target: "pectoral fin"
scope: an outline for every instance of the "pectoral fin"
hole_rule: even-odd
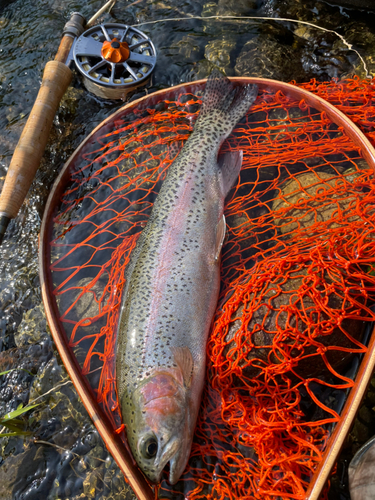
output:
[[[219,222],[217,227],[216,238],[216,243],[215,260],[218,260],[220,256],[221,251],[224,241],[226,233],[226,223],[225,216],[223,215]]]
[[[242,164],[243,155],[243,151],[241,149],[240,151],[228,152],[223,155],[219,156],[218,160],[218,164],[220,173],[222,180],[222,186],[224,197],[226,197],[230,190],[238,179]]]
[[[174,360],[181,370],[183,377],[184,382],[186,387],[190,386],[193,373],[194,363],[192,355],[190,349],[186,346],[184,347],[171,347],[170,349],[174,357]]]

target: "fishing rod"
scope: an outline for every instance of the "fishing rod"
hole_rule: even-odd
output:
[[[47,143],[54,118],[61,100],[72,80],[73,73],[71,67],[74,66],[82,76],[87,90],[102,98],[111,99],[125,99],[128,93],[139,86],[148,83],[156,63],[156,52],[152,41],[140,30],[123,24],[113,23],[94,25],[98,18],[106,11],[112,8],[117,0],[109,0],[87,23],[80,13],[74,12],[64,28],[62,39],[54,60],[46,63],[40,89],[11,160],[0,197],[0,245],[10,221],[17,216],[37,171]]]

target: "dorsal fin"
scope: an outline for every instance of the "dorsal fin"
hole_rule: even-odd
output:
[[[181,370],[183,377],[184,382],[186,387],[190,387],[193,372],[194,364],[192,355],[189,347],[185,346],[186,347],[169,347],[174,357],[174,360]]]
[[[218,224],[216,234],[215,256],[215,260],[218,260],[220,256],[221,251],[224,241],[226,233],[226,223],[225,216],[223,215]]]

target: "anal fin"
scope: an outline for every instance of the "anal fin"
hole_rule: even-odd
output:
[[[223,155],[219,156],[218,161],[218,165],[222,181],[222,186],[224,197],[226,197],[230,190],[233,186],[237,180],[239,176],[242,164],[243,156],[243,150],[228,152]]]

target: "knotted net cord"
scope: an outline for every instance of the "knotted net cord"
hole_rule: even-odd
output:
[[[333,426],[339,421],[343,400],[353,384],[354,360],[365,351],[363,324],[374,320],[372,306],[375,292],[374,259],[375,185],[372,173],[356,145],[327,115],[280,93],[263,90],[249,113],[223,145],[222,153],[243,149],[243,164],[240,178],[226,200],[227,238],[222,252],[221,293],[207,348],[207,377],[190,460],[181,480],[172,487],[167,481],[167,472],[158,490],[158,498],[221,499],[303,499],[314,470],[327,449]],[[201,94],[181,93],[170,99],[135,109],[106,126],[75,162],[55,216],[51,252],[51,270],[60,321],[79,364],[97,400],[115,430],[126,441],[115,390],[114,349],[125,269],[170,164],[192,131],[201,103]],[[373,82],[353,79],[342,82],[320,83],[313,81],[301,86],[323,97],[348,115],[375,144],[375,106]]]

